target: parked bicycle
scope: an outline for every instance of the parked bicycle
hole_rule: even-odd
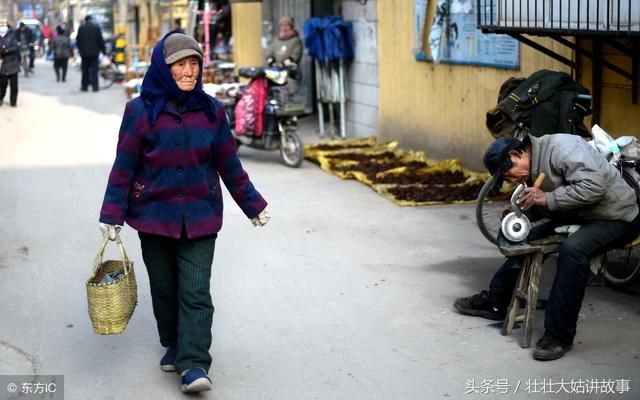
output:
[[[99,85],[100,89],[108,89],[120,78],[120,74],[117,66],[109,57],[105,56],[100,59],[99,64],[99,69],[98,73],[99,77]]]

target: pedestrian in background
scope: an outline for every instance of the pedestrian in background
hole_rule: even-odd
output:
[[[66,77],[69,57],[72,55],[72,51],[70,38],[66,34],[66,33],[61,26],[56,26],[56,35],[50,46],[54,56],[54,69],[56,76],[56,80],[64,82],[66,81]]]
[[[292,18],[284,15],[279,22],[279,31],[277,37],[273,39],[266,52],[267,60],[267,65],[274,65],[282,67],[292,63],[299,64],[302,56],[303,45],[298,32],[295,28]]]
[[[18,76],[20,69],[20,51],[16,32],[10,27],[6,21],[0,21],[0,105],[3,104],[8,84],[10,87],[10,104],[13,108],[17,106],[18,85]]]
[[[302,57],[303,44],[298,32],[295,28],[292,18],[284,15],[279,22],[279,32],[276,38],[273,39],[266,52],[268,66],[288,67],[292,64],[298,65]],[[290,75],[286,83],[290,92],[295,92],[298,88],[299,82]]]
[[[271,217],[266,210],[267,203],[253,185],[241,164],[223,105],[204,92],[202,84],[202,52],[197,42],[187,34],[171,31],[153,49],[150,67],[143,80],[141,95],[127,103],[120,130],[115,160],[109,179],[100,215],[101,228],[113,240],[124,221],[139,232],[143,259],[149,275],[152,303],[161,345],[168,349],[160,361],[162,371],[175,371],[181,375],[181,390],[185,392],[200,392],[212,388],[208,373],[212,360],[209,350],[212,340],[213,307],[210,290],[211,271],[217,234],[222,225],[223,211],[221,178],[233,198],[248,218],[257,226],[265,225]]]
[[[85,22],[78,30],[76,39],[77,45],[81,58],[81,68],[82,72],[81,85],[81,91],[87,91],[90,83],[92,88],[95,93],[99,90],[98,85],[98,58],[101,53],[106,55],[105,44],[100,28],[94,24],[91,15],[85,16]]]
[[[28,67],[25,68],[28,69],[28,72],[33,72],[34,63],[35,55],[34,44],[35,38],[32,30],[26,26],[23,22],[20,22],[17,32],[17,36],[20,47],[21,57],[29,57]]]

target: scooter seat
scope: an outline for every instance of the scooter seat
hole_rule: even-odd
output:
[[[263,68],[259,67],[241,67],[238,71],[240,77],[248,78],[252,79],[264,75],[264,71]]]

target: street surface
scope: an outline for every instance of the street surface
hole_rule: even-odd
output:
[[[640,399],[640,303],[637,287],[627,294],[596,286],[588,289],[581,313],[575,347],[562,359],[551,362],[534,362],[531,351],[518,347],[519,328],[512,337],[500,336],[500,323],[460,315],[452,309],[453,299],[483,290],[502,260],[498,251],[482,238],[474,222],[474,204],[400,208],[355,181],[341,181],[306,161],[299,170],[282,166],[278,154],[242,148],[239,153],[254,183],[268,201],[273,220],[263,228],[254,228],[226,193],[225,224],[216,244],[212,291],[216,308],[213,331],[213,391],[189,398],[277,400],[320,399],[353,400],[538,398],[543,399]],[[80,72],[71,68],[66,83],[56,83],[52,64],[39,60],[34,77],[20,78],[18,108],[0,107],[0,333],[0,374],[64,375],[66,400],[181,399],[178,375],[161,371],[157,365],[164,351],[158,342],[146,275],[136,232],[124,227],[123,241],[136,266],[140,302],[124,334],[112,336],[94,335],[88,318],[85,287],[101,237],[97,219],[116,146],[117,134],[126,99],[122,86],[95,93],[80,93]],[[546,297],[554,270],[553,263],[546,263],[541,297]],[[533,343],[542,335],[544,314],[538,311]],[[312,119],[304,140],[317,140]],[[118,257],[114,245],[107,251],[110,258]],[[566,394],[581,389],[586,395]],[[0,387],[0,400],[8,395]],[[615,394],[600,394],[610,388]]]

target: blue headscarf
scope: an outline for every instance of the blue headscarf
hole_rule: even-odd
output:
[[[199,58],[199,71],[195,87],[192,91],[184,91],[180,90],[171,73],[169,64],[168,66],[164,59],[164,42],[168,36],[174,33],[182,33],[178,30],[174,30],[166,34],[155,46],[152,53],[150,66],[143,79],[141,96],[143,100],[148,113],[151,124],[154,125],[160,113],[168,101],[173,99],[175,101],[185,105],[186,109],[191,109],[200,105],[206,114],[211,122],[215,119],[216,107],[212,98],[204,92],[202,82],[203,63]]]

